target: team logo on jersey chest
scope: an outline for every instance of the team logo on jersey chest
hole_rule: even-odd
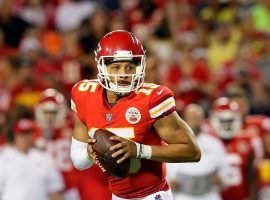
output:
[[[141,114],[139,110],[138,109],[134,107],[130,107],[129,110],[128,108],[125,114],[126,120],[131,124],[135,124],[139,122],[141,118]]]

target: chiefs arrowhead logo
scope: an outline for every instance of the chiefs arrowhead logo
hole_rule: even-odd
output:
[[[139,122],[141,118],[141,114],[139,110],[137,108],[133,107],[132,107],[128,109],[127,110],[125,116],[127,121],[131,124],[135,124]]]

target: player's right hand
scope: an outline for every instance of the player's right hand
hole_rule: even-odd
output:
[[[95,164],[99,165],[99,166],[102,170],[104,172],[106,171],[103,166],[102,166],[97,158],[97,157],[94,151],[93,152],[92,144],[96,143],[96,139],[89,138],[87,141],[88,145],[87,149],[89,157]]]
[[[87,149],[89,157],[94,163],[97,163],[97,159],[92,147],[92,144],[96,143],[96,139],[89,138],[87,141],[88,145]]]

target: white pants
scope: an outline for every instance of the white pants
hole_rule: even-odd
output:
[[[221,196],[215,191],[211,191],[213,192],[210,192],[206,194],[198,196],[194,196],[182,193],[180,193],[174,192],[173,195],[174,199],[177,200],[222,200]]]
[[[173,200],[173,196],[171,191],[170,189],[166,191],[160,191],[155,193],[142,198],[137,198],[127,199],[118,197],[113,194],[112,195],[112,200]]]

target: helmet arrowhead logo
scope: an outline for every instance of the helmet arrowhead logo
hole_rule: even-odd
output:
[[[96,51],[96,53],[99,53],[101,51],[101,47],[100,43],[98,43]]]

